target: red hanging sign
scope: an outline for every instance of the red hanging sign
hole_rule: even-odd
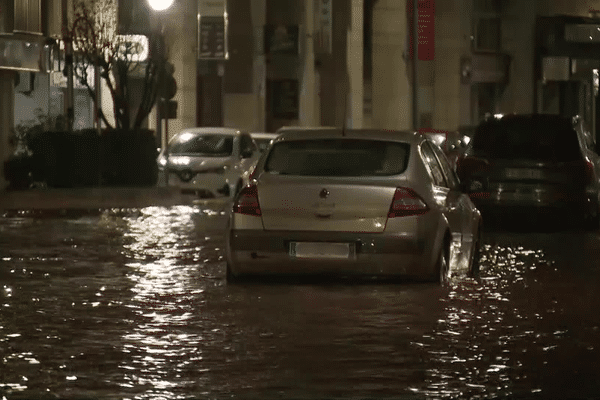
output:
[[[435,27],[434,23],[435,17],[435,0],[418,0],[417,10],[418,14],[417,29],[418,27],[418,60],[429,61],[434,59],[435,45]],[[407,0],[406,6],[408,25],[408,42],[409,58],[412,59],[413,55],[413,1]]]

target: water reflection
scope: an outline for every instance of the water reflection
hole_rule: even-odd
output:
[[[204,289],[197,286],[203,264],[215,260],[203,258],[204,246],[213,244],[210,237],[196,231],[195,219],[210,214],[197,207],[176,207],[171,209],[151,208],[143,209],[141,215],[126,217],[126,243],[123,247],[130,260],[141,260],[127,263],[128,270],[127,277],[135,284],[132,288],[133,296],[126,306],[136,315],[131,322],[131,330],[122,336],[122,351],[129,356],[119,367],[125,373],[119,385],[123,388],[136,388],[142,391],[137,398],[150,397],[159,393],[162,398],[177,398],[177,391],[184,392],[199,383],[192,379],[186,379],[202,360],[201,342],[206,339],[196,329],[191,332],[187,327],[198,323],[196,309],[203,300]]]
[[[226,285],[224,278],[223,247],[224,210],[198,205],[190,207],[111,210],[95,216],[52,218],[9,217],[0,220],[0,357],[4,368],[0,377],[0,397],[136,398],[469,398],[540,397],[571,398],[600,392],[600,299],[598,292],[600,270],[594,256],[600,253],[598,236],[554,235],[547,236],[499,235],[485,240],[479,279],[456,272],[447,286],[424,284],[356,284],[335,283]]]
[[[545,322],[547,315],[555,312],[551,304],[542,306],[545,312],[538,309],[541,304],[535,297],[541,287],[536,283],[540,274],[555,271],[554,262],[548,261],[543,249],[494,245],[487,244],[483,250],[481,259],[482,275],[479,281],[458,278],[451,281],[451,289],[446,298],[439,299],[446,304],[444,317],[438,321],[438,326],[431,335],[424,335],[422,340],[412,344],[428,354],[432,363],[427,373],[427,386],[423,389],[412,387],[412,391],[436,398],[528,398],[539,395],[545,397],[556,396],[556,392],[542,390],[536,366],[547,365],[550,353],[560,348],[564,350],[568,329],[558,330],[546,329],[547,324],[553,325],[557,321]],[[572,322],[563,319],[563,326]]]

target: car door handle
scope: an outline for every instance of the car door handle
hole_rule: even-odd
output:
[[[320,213],[316,213],[313,215],[319,219],[327,219],[331,217],[332,215],[332,213],[326,214]]]

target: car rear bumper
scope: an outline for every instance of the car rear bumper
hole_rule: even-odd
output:
[[[231,273],[238,275],[308,275],[317,274],[414,277],[423,278],[431,277],[435,268],[434,246],[435,237],[423,237],[377,233],[325,232],[299,232],[252,230],[231,230],[227,238],[227,259]],[[333,259],[297,257],[293,255],[293,245],[298,242],[315,242],[348,243],[350,250],[347,258]]]
[[[518,208],[542,212],[549,212],[560,211],[578,213],[589,212],[597,208],[597,200],[593,195],[584,193],[562,192],[552,192],[554,193],[529,191],[530,192],[517,192],[519,191],[505,192],[498,191],[496,192],[490,192],[470,193],[469,196],[478,209],[484,213],[491,210],[514,209]]]

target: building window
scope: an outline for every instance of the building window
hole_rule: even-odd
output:
[[[501,13],[502,0],[474,0],[473,4],[475,13]]]
[[[489,82],[478,83],[471,86],[472,116],[473,121],[480,121],[490,114],[492,115],[499,112],[499,102],[500,100],[499,87],[497,83]]]
[[[15,1],[14,16],[14,31],[27,33],[42,34],[41,13],[41,0],[21,0],[16,2]]]
[[[477,19],[477,22],[475,36],[475,44],[476,50],[491,51],[499,51],[501,47],[501,20],[497,16],[492,18],[481,18]]]

